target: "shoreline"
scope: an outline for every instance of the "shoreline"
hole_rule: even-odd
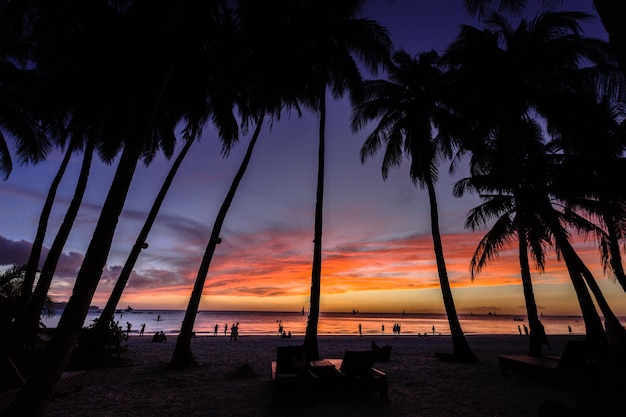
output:
[[[141,336],[131,335],[128,342],[128,350],[121,356],[130,362],[130,366],[89,370],[82,391],[53,399],[48,409],[47,416],[158,416],[163,415],[208,416],[343,416],[499,416],[525,417],[538,415],[538,408],[550,400],[571,408],[580,400],[581,394],[531,380],[523,375],[502,375],[499,370],[498,354],[526,353],[528,340],[525,336],[503,335],[468,335],[468,343],[481,362],[474,364],[443,363],[436,360],[434,352],[452,352],[450,336],[433,336],[401,335],[398,339],[391,335],[374,337],[378,345],[392,345],[391,360],[374,365],[388,375],[390,401],[381,403],[377,395],[363,395],[352,401],[339,398],[321,398],[313,407],[292,399],[286,407],[271,408],[270,362],[275,359],[277,346],[300,345],[304,337],[282,338],[275,336],[242,336],[235,342],[226,337],[199,336],[192,339],[192,352],[201,366],[173,371],[165,370],[173,352],[176,336],[168,336],[166,343],[152,343],[150,335]],[[367,350],[371,348],[372,337],[324,335],[318,337],[319,354],[325,358],[341,358],[346,350]],[[559,356],[568,340],[579,339],[583,336],[551,336],[551,348],[546,354]],[[242,379],[231,378],[233,374],[246,364],[256,376]]]

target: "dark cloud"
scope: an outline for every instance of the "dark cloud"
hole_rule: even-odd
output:
[[[12,264],[22,265],[26,264],[30,255],[32,243],[24,240],[16,241],[8,239],[3,236],[0,236],[0,265],[14,265]]]

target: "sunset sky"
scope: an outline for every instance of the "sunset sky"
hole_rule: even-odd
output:
[[[380,175],[380,156],[360,164],[359,148],[372,127],[354,135],[349,128],[350,107],[345,100],[329,104],[327,127],[327,160],[323,247],[321,311],[402,312],[444,312],[431,240],[427,195],[409,181],[408,166],[392,170],[386,183]],[[201,310],[262,310],[295,311],[308,307],[311,273],[317,156],[317,117],[308,113],[299,119],[292,113],[264,129],[249,168],[226,219],[206,283]],[[245,151],[250,135],[244,135],[226,160],[222,158],[214,130],[207,126],[199,143],[194,144],[166,199],[122,299],[119,307],[184,309],[217,212]],[[473,233],[463,229],[465,214],[478,203],[477,197],[452,198],[452,183],[466,174],[464,167],[452,176],[447,176],[448,165],[444,165],[438,186],[441,230],[448,269],[458,312],[467,313],[525,314],[516,247],[511,247],[471,282],[468,263],[483,232]],[[415,54],[432,49],[442,52],[458,33],[460,24],[482,25],[466,14],[462,0],[431,1],[427,0],[370,1],[363,13],[389,28],[395,46]],[[0,182],[0,265],[26,263],[44,199],[63,154],[53,151],[47,161],[35,166],[17,166],[7,181]],[[103,307],[172,161],[158,158],[148,167],[140,166],[136,174],[98,290],[91,304]],[[50,294],[55,301],[67,301],[112,178],[115,166],[94,165],[84,202],[57,271]],[[580,315],[573,289],[563,265],[552,253],[544,273],[534,275],[536,301],[543,314]],[[576,244],[604,290],[607,300],[617,315],[626,315],[626,295],[620,286],[603,275],[596,244]],[[45,245],[51,244],[71,198],[82,159],[75,157],[64,179],[53,212]],[[564,8],[592,12],[591,0],[565,1]],[[588,36],[607,38],[598,20],[585,26]]]

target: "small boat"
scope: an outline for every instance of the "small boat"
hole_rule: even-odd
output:
[[[127,306],[127,307],[126,311],[129,312],[133,311],[133,308],[131,306]]]
[[[516,316],[512,318],[514,319],[512,320],[517,321],[524,321],[524,318],[520,316]]]

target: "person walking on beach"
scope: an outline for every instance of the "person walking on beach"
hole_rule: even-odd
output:
[[[228,326],[226,323],[224,326],[224,333],[225,337],[227,334]]]
[[[127,322],[127,329],[126,334],[127,332],[127,337],[129,337],[129,335],[132,325],[130,322]]]
[[[219,327],[217,323],[214,328],[214,336],[217,336],[218,331],[218,327]]]
[[[517,326],[518,328],[519,335],[522,335],[522,331],[520,325]]]
[[[523,325],[525,335],[528,336],[529,334],[529,330],[527,326],[525,325]]]
[[[360,322],[358,326],[359,334],[362,338],[362,326]]]
[[[144,334],[145,328],[145,324],[144,322],[141,326],[140,332],[140,336],[143,336]]]
[[[572,332],[572,329],[570,325],[568,325],[568,332],[571,336]]]
[[[235,328],[235,324],[233,323],[231,327],[230,340],[232,341],[234,340]]]

